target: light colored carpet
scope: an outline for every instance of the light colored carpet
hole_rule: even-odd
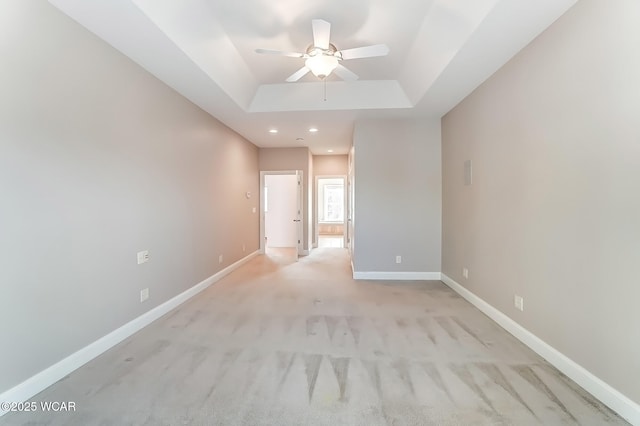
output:
[[[483,425],[621,425],[626,423],[440,282],[390,282],[352,281],[346,249],[322,248],[296,262],[285,256],[269,258],[261,255],[204,292],[35,397],[35,401],[75,401],[78,411],[66,414],[12,413],[0,418],[0,424],[59,425]]]

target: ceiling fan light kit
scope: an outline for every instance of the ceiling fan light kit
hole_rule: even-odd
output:
[[[335,45],[329,42],[331,23],[320,19],[312,19],[313,43],[304,53],[287,52],[269,49],[256,49],[256,52],[262,54],[274,54],[278,55],[305,59],[305,65],[285,80],[288,82],[296,82],[309,72],[311,72],[317,77],[324,80],[333,72],[344,80],[351,81],[359,79],[357,75],[339,63],[342,60],[384,56],[388,54],[389,50],[387,46],[383,44],[354,48],[341,51],[337,49]]]
[[[329,56],[322,54],[311,57],[305,60],[305,65],[317,78],[324,79],[332,73],[338,65],[338,59],[334,56]]]

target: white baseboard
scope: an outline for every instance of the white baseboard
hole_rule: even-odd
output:
[[[502,327],[578,384],[595,397],[633,425],[640,426],[640,405],[636,403],[551,346],[507,316],[443,273],[442,281]]]
[[[0,394],[0,402],[22,402],[28,400],[40,392],[124,340],[183,303],[193,297],[258,255],[260,251],[256,251],[213,275],[169,300],[145,313],[51,366],[40,372],[18,385]],[[0,409],[0,417],[7,412]]]
[[[381,271],[353,271],[353,279],[360,280],[441,280],[441,272],[403,272]]]

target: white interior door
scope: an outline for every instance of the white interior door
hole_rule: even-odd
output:
[[[292,248],[296,258],[303,253],[302,191],[302,171],[261,171],[261,219],[260,223],[261,245],[261,252],[264,253],[268,247],[277,248]]]
[[[298,246],[298,229],[297,225],[298,213],[297,186],[297,175],[268,175],[265,177],[266,197],[267,203],[265,211],[265,234],[267,247],[272,248],[293,248]]]
[[[348,194],[347,199],[347,236],[346,234],[347,241],[347,245],[351,257],[353,260],[354,246],[355,242],[354,235],[354,224],[353,220],[354,214],[354,181],[353,174],[350,170],[350,173],[347,179],[347,189],[346,193]]]
[[[295,222],[296,222],[297,240],[297,255],[298,257],[303,254],[303,229],[302,212],[303,208],[302,203],[303,198],[302,175],[302,171],[296,171],[296,181],[297,187],[296,191],[297,197],[297,210]]]

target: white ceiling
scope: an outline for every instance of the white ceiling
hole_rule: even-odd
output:
[[[196,104],[260,147],[308,146],[314,154],[345,154],[351,145],[354,121],[359,118],[441,117],[574,4],[577,0],[320,0],[309,2],[294,0],[114,0],[99,2],[80,0],[49,0],[57,7]],[[286,78],[304,65],[302,59],[254,53],[256,48],[303,52],[312,41],[311,20],[318,18],[331,22],[331,42],[341,49],[384,43],[391,49],[387,57],[346,60],[342,64],[360,76],[358,81],[345,82],[334,76],[327,78],[326,86],[310,73],[297,83],[284,83]],[[313,135],[307,131],[315,126],[320,130]],[[279,129],[277,134],[268,133],[273,128]]]

